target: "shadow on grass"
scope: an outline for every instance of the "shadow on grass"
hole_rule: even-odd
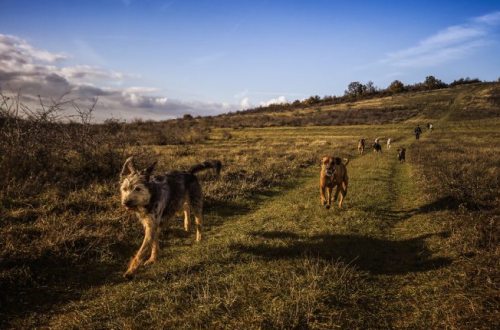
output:
[[[242,253],[249,254],[272,260],[300,258],[307,254],[331,261],[339,260],[355,266],[359,269],[375,274],[393,275],[427,271],[440,268],[451,264],[452,260],[448,258],[438,257],[432,257],[431,253],[426,246],[425,239],[435,236],[445,236],[445,233],[423,235],[415,238],[404,240],[388,240],[356,235],[317,235],[309,237],[302,237],[290,232],[270,231],[272,232],[254,232],[250,235],[255,237],[256,243],[250,245],[236,244],[231,247]],[[273,240],[282,240],[277,246]]]
[[[371,205],[358,207],[361,210],[368,213],[376,214],[378,218],[385,220],[389,224],[393,225],[398,222],[406,220],[416,215],[444,211],[454,211],[458,210],[461,204],[459,201],[450,196],[446,196],[433,201],[417,208],[406,210],[393,210],[384,205],[376,206]]]
[[[24,257],[0,260],[0,273],[2,277],[0,283],[0,328],[7,325],[9,321],[15,318],[21,318],[34,312],[41,315],[52,311],[55,306],[62,305],[68,302],[80,299],[84,292],[94,287],[117,284],[125,281],[120,274],[125,270],[126,260],[124,256],[129,253],[131,255],[134,248],[132,243],[115,244],[111,249],[117,256],[115,260],[108,262],[96,261],[94,257],[82,258],[79,263],[75,255],[57,255],[47,251],[42,255],[35,258]],[[75,242],[75,244],[85,244],[89,242]],[[43,318],[36,321],[43,322]]]
[[[422,214],[434,212],[439,211],[453,210],[458,210],[461,203],[458,200],[451,196],[445,196],[422,206],[414,210],[414,214]]]
[[[208,197],[205,199],[204,214],[205,220],[204,227],[209,228],[223,225],[227,218],[243,216],[255,211],[262,204],[266,202],[270,199],[284,194],[291,190],[296,188],[298,183],[297,180],[288,180],[280,183],[271,188],[263,188],[249,193],[249,196],[236,200],[215,200]]]

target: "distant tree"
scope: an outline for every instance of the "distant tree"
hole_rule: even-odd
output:
[[[317,95],[309,97],[306,101],[306,104],[310,104],[308,105],[319,103],[321,101],[321,97],[318,95]]]
[[[184,120],[192,120],[193,118],[194,117],[190,114],[184,114],[183,117]]]
[[[365,86],[359,82],[357,81],[355,81],[350,83],[349,84],[346,91],[345,89],[345,96],[357,97],[363,95],[365,92]]]
[[[364,92],[367,94],[373,94],[377,92],[377,88],[375,87],[373,82],[372,81],[368,81],[365,85],[364,88]]]
[[[468,77],[464,78],[466,79],[462,78],[458,79],[459,80],[455,80],[449,85],[453,87],[454,86],[468,84],[477,83],[482,81],[476,78],[472,79]]]
[[[405,86],[402,82],[398,80],[394,80],[389,86],[387,89],[390,92],[394,94],[403,92],[406,90]]]
[[[322,100],[324,102],[332,102],[334,97],[335,96],[329,95],[325,95]]]
[[[431,75],[432,76],[427,76],[423,84],[425,88],[425,89],[429,90],[443,88],[447,86],[447,85],[440,80]]]

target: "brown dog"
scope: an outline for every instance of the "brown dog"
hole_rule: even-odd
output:
[[[334,201],[336,201],[340,192],[339,208],[342,208],[342,204],[347,192],[348,182],[348,178],[346,166],[349,162],[349,159],[345,159],[345,163],[343,163],[341,158],[336,157],[324,156],[321,162],[320,185],[320,200],[322,205],[329,209],[331,205],[333,187],[337,187],[334,198]]]
[[[365,145],[365,139],[363,138],[358,141],[358,152],[359,154],[363,154],[364,153]]]

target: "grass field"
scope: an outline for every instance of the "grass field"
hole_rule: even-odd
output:
[[[162,253],[157,264],[141,268],[134,279],[126,280],[121,277],[128,260],[141,243],[142,231],[134,216],[119,207],[118,182],[114,179],[97,182],[64,194],[50,187],[38,195],[3,199],[0,254],[1,326],[17,328],[47,327],[52,328],[285,328],[494,328],[499,326],[498,275],[499,146],[500,124],[497,105],[472,99],[440,94],[441,100],[404,121],[377,125],[248,128],[235,130],[213,129],[208,140],[188,145],[132,147],[128,152],[143,153],[142,164],[150,157],[159,159],[159,171],[184,168],[207,158],[220,158],[225,165],[220,178],[200,174],[206,197],[204,240],[196,245],[193,233],[184,234],[180,217],[164,232],[161,241]],[[320,207],[318,182],[320,157],[325,153],[351,158],[348,168],[350,183],[343,210]],[[356,144],[361,136],[372,142],[375,137],[393,138],[392,149],[376,154],[369,150],[362,156],[357,155]],[[433,121],[435,128],[416,142],[412,134],[415,124]],[[395,156],[398,146],[407,147],[407,163],[400,164]],[[466,111],[472,107],[483,111],[475,117]],[[470,95],[480,95],[480,89]]]

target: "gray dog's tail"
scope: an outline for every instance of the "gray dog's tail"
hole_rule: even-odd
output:
[[[220,160],[207,160],[199,164],[192,166],[188,171],[189,173],[194,174],[203,170],[209,169],[211,168],[215,169],[216,175],[219,177],[222,166],[222,164]]]

